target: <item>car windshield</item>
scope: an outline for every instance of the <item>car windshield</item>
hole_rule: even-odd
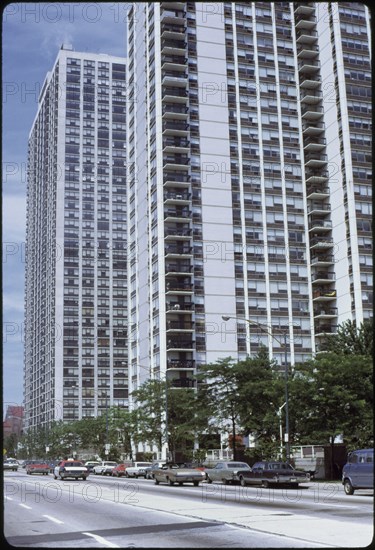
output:
[[[249,466],[245,463],[230,463],[229,465],[228,463],[228,468],[248,468]]]
[[[71,466],[78,467],[83,466],[83,463],[74,461],[70,461],[66,463],[67,466]]]

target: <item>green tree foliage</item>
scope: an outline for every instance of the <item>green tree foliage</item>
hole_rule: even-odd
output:
[[[336,334],[327,336],[322,346],[323,351],[331,351],[339,354],[352,355],[361,355],[371,357],[373,356],[373,319],[365,320],[359,327],[354,321],[348,320],[339,326]]]
[[[372,365],[369,357],[364,356],[348,355],[329,352],[319,355],[316,359],[297,366],[291,387],[291,399],[293,414],[296,420],[295,429],[300,443],[319,444],[333,442],[336,436],[343,435],[345,441],[350,446],[365,446],[373,444],[373,378]]]

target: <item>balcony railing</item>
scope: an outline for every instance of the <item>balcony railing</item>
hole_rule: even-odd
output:
[[[195,368],[195,361],[193,360],[188,360],[172,359],[168,359],[167,362],[167,368],[180,369],[191,369]]]

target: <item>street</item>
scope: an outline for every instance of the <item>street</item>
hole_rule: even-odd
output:
[[[152,480],[117,478],[90,475],[87,481],[68,481],[54,480],[53,476],[27,476],[24,470],[4,473],[4,534],[9,544],[15,547],[74,547],[105,548],[109,547],[184,548],[264,548],[275,547],[283,548],[367,547],[373,540],[373,491],[358,491],[352,496],[345,495],[340,483],[311,482],[297,489],[257,488],[203,483],[200,487],[156,485]]]

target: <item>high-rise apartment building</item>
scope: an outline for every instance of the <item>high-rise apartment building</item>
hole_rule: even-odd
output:
[[[25,403],[24,423],[26,428],[45,426],[53,420],[72,420],[104,413],[111,404],[126,408],[128,401],[126,327],[127,308],[126,243],[126,150],[125,125],[126,77],[125,60],[103,54],[77,53],[69,46],[63,46],[51,71],[47,76],[40,94],[38,110],[29,138],[27,203],[27,232],[24,395]]]
[[[284,344],[242,318],[267,326],[274,336],[287,329],[287,364],[304,361],[319,349],[324,335],[334,333],[338,325],[349,318],[359,323],[372,315],[371,152],[370,22],[367,6],[359,3],[249,3],[155,2],[134,4],[128,14],[128,90],[127,123],[128,177],[128,247],[135,252],[129,255],[129,322],[132,338],[129,360],[129,382],[133,389],[150,376],[170,379],[175,387],[192,387],[195,368],[223,357],[243,358],[266,345],[280,365],[285,365]]]

